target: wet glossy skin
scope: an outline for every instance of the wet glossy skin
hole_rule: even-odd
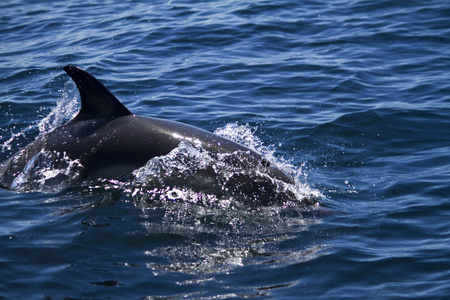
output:
[[[142,166],[153,157],[165,155],[178,146],[180,142],[184,140],[201,147],[213,153],[224,153],[243,152],[248,162],[248,167],[257,168],[270,175],[291,184],[293,180],[280,170],[272,166],[257,153],[239,144],[198,128],[178,122],[132,115],[106,88],[91,75],[80,69],[69,65],[65,69],[75,82],[80,92],[82,106],[78,115],[70,122],[41,137],[16,153],[6,161],[0,165],[0,185],[6,188],[10,186],[15,177],[23,170],[30,159],[42,150],[65,155],[72,160],[78,159],[84,169],[79,180],[94,180],[100,178],[116,178],[129,174],[134,170]]]

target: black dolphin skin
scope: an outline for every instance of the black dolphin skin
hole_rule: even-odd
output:
[[[214,153],[229,153],[240,152],[248,158],[249,167],[255,167],[274,178],[292,184],[292,179],[279,169],[272,166],[257,153],[239,144],[209,132],[182,123],[166,120],[133,115],[109,90],[94,77],[82,69],[72,65],[68,65],[63,69],[74,81],[80,94],[81,108],[79,112],[71,121],[40,137],[0,164],[0,187],[9,188],[16,177],[23,172],[30,160],[43,150],[49,153],[62,153],[72,160],[78,160],[82,167],[79,177],[80,182],[96,180],[100,178],[109,179],[115,179],[129,174],[134,170],[143,166],[152,158],[165,155],[178,146],[180,142],[184,140],[200,145],[205,149]]]

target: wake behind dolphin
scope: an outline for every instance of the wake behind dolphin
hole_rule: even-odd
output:
[[[223,161],[222,169],[213,164],[207,164],[203,167],[188,170],[164,180],[172,185],[200,186],[200,189],[216,186],[215,191],[226,191],[227,195],[237,196],[259,203],[273,203],[296,197],[294,178],[273,165],[258,153],[242,145],[212,133],[178,122],[134,115],[102,84],[90,74],[78,67],[69,65],[63,68],[75,83],[80,95],[81,108],[76,116],[66,124],[40,136],[34,141],[20,150],[0,165],[0,187],[15,189],[25,181],[43,184],[58,184],[63,187],[79,185],[101,179],[119,179],[132,175],[143,175],[138,170],[149,164],[154,164],[156,159],[160,165],[167,166],[171,162],[163,160],[175,150],[182,153],[195,150],[206,153],[208,160]],[[218,172],[227,172],[227,176],[221,176],[222,180],[210,180],[218,177]]]

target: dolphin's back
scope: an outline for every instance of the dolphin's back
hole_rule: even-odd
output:
[[[16,177],[27,168],[28,163],[34,160],[36,156],[42,152],[45,159],[52,159],[64,165],[66,159],[76,162],[77,168],[77,179],[81,181],[102,178],[115,178],[129,174],[134,170],[145,165],[149,160],[155,157],[166,155],[174,149],[183,141],[191,143],[213,153],[229,153],[240,152],[244,153],[249,167],[263,168],[265,172],[288,183],[292,183],[292,179],[280,170],[272,166],[258,154],[244,146],[214,134],[192,126],[177,122],[161,119],[135,116],[104,86],[94,77],[85,71],[77,67],[69,65],[63,68],[74,81],[80,93],[81,107],[79,113],[68,123],[40,137],[19,151],[0,165],[0,186],[9,188]]]

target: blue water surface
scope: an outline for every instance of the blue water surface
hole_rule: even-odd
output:
[[[446,1],[322,1],[250,1],[238,0],[216,1],[41,1],[19,0],[0,3],[0,162],[56,124],[66,122],[76,109],[63,104],[62,111],[54,109],[58,103],[77,103],[78,93],[62,68],[69,63],[82,67],[102,81],[133,113],[183,122],[210,131],[227,128],[250,129],[251,136],[270,148],[279,161],[287,163],[309,191],[319,195],[320,209],[311,211],[280,206],[260,207],[211,207],[197,203],[170,200],[160,205],[145,204],[131,191],[90,187],[64,189],[59,191],[0,191],[0,299],[172,299],[275,298],[279,299],[394,298],[446,298],[450,292],[450,2]]]

